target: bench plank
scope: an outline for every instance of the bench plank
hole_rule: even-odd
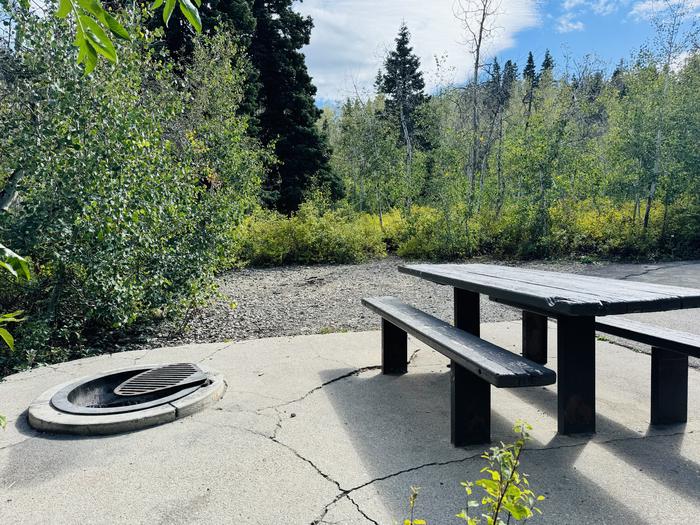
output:
[[[601,332],[661,348],[689,355],[695,357],[700,357],[700,335],[673,330],[628,319],[613,317],[596,318],[596,330]]]
[[[552,384],[557,380],[555,372],[455,327],[420,310],[404,303],[393,297],[378,297],[361,300],[363,304],[390,322],[446,356],[466,369],[497,387],[517,387],[540,386]]]

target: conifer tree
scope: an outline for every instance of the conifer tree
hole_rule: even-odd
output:
[[[304,17],[292,9],[293,0],[254,0],[253,9],[256,25],[250,48],[251,59],[260,76],[259,98],[261,138],[265,144],[275,143],[275,152],[279,163],[275,166],[267,187],[269,199],[280,211],[289,212],[296,210],[302,201],[305,191],[315,184],[329,190],[332,198],[339,198],[341,191],[341,183],[332,173],[329,167],[330,152],[326,141],[315,125],[321,114],[314,101],[316,90],[308,73],[301,48],[309,43],[313,23],[310,17]]]
[[[551,55],[549,50],[547,49],[545,53],[545,56],[542,63],[539,75],[542,76],[543,73],[552,71],[554,67],[554,61]]]
[[[532,52],[529,52],[527,60],[526,65],[523,71],[523,78],[526,82],[535,83],[536,79],[536,68]]]
[[[400,26],[395,49],[388,54],[384,63],[384,72],[380,71],[377,77],[376,84],[377,91],[387,95],[385,112],[396,122],[397,126],[412,138],[415,130],[415,111],[426,99],[424,92],[425,84],[420,67],[420,59],[413,53],[413,49],[410,45],[410,33],[405,23]]]
[[[377,91],[386,95],[385,112],[386,117],[398,127],[406,149],[405,172],[405,180],[410,183],[412,172],[413,156],[416,145],[416,135],[420,135],[416,122],[416,114],[418,109],[427,99],[424,93],[425,84],[420,67],[420,59],[413,53],[413,49],[410,45],[410,33],[405,23],[403,23],[395,40],[396,48],[388,54],[384,63],[384,72],[380,71],[377,77],[375,85]],[[408,198],[405,205],[410,208],[411,202]]]
[[[251,65],[244,87],[245,91],[240,111],[250,117],[250,131],[265,144],[275,144],[275,153],[279,162],[273,167],[265,186],[264,200],[281,211],[290,212],[297,209],[303,198],[303,193],[314,184],[327,189],[333,198],[341,197],[341,183],[331,172],[329,165],[330,151],[326,140],[315,126],[321,112],[314,105],[316,90],[309,75],[301,48],[309,43],[313,23],[310,17],[304,17],[292,9],[293,0],[212,0],[201,5],[200,12],[204,32],[219,30],[233,31],[241,47],[247,50]],[[177,59],[187,60],[191,53],[193,34],[182,14],[175,10],[165,33],[167,46]],[[151,25],[161,25],[163,20],[158,16],[152,20]]]
[[[511,60],[507,60],[504,66],[501,83],[502,87],[501,91],[504,98],[504,103],[510,100],[513,92],[513,88],[517,80],[518,72],[517,65]]]
[[[525,83],[525,94],[523,102],[526,107],[525,129],[529,129],[529,121],[532,111],[532,107],[534,100],[534,93],[539,80],[536,70],[534,59],[532,52],[529,52],[527,62],[523,72],[523,79]]]

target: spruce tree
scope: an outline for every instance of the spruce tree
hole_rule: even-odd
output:
[[[253,9],[256,25],[250,48],[251,59],[260,76],[259,93],[261,139],[266,144],[275,143],[275,152],[279,163],[275,166],[267,187],[271,201],[280,211],[289,212],[296,210],[302,201],[304,193],[314,184],[324,187],[330,192],[332,198],[340,197],[341,183],[332,173],[329,167],[330,152],[326,141],[317,128],[316,123],[322,113],[314,104],[316,89],[308,73],[304,55],[300,52],[301,48],[309,43],[313,23],[310,17],[304,17],[292,9],[293,0],[254,0]]]
[[[309,43],[313,23],[310,17],[304,17],[292,9],[293,0],[212,0],[201,5],[200,14],[204,33],[219,29],[233,32],[250,59],[251,65],[246,83],[241,112],[250,117],[251,131],[265,144],[275,144],[275,153],[279,162],[273,166],[266,182],[264,198],[267,204],[287,213],[296,210],[301,202],[305,191],[315,184],[328,190],[332,198],[339,198],[342,192],[342,182],[333,175],[329,167],[330,150],[326,140],[315,126],[321,112],[314,105],[316,90],[308,73],[301,47]],[[175,10],[165,34],[167,46],[175,57],[186,61],[191,53],[193,33],[188,23],[179,11]],[[152,20],[151,25],[163,25],[159,14]]]
[[[532,52],[529,52],[525,68],[523,72],[523,79],[525,83],[525,94],[523,102],[526,107],[525,114],[526,112],[525,129],[529,129],[529,121],[532,111],[532,107],[534,100],[534,93],[538,83],[539,78],[536,72],[536,68]]]
[[[416,129],[415,117],[417,108],[427,100],[424,93],[425,85],[422,72],[420,70],[420,59],[413,53],[413,49],[410,45],[410,33],[405,23],[403,23],[395,40],[396,46],[387,56],[384,63],[384,71],[379,72],[375,85],[377,91],[386,95],[385,114],[394,121],[398,128],[411,139],[414,137]]]
[[[554,67],[554,61],[551,55],[549,50],[547,49],[545,53],[545,56],[542,63],[539,75],[540,76],[546,72],[551,72]]]
[[[517,64],[510,60],[505,63],[503,70],[501,83],[502,87],[501,91],[504,99],[504,103],[511,99],[513,88],[517,79],[518,73]]]
[[[523,71],[523,79],[527,82],[534,84],[536,81],[536,68],[532,52],[529,52],[527,60],[526,65]]]

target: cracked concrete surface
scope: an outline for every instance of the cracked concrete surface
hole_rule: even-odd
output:
[[[483,446],[456,449],[449,444],[449,376],[446,359],[411,338],[409,373],[401,377],[381,376],[379,332],[306,336],[148,350],[92,358],[12,376],[0,384],[0,403],[10,419],[7,431],[0,433],[0,507],[6,523],[231,523],[276,525],[339,524],[392,524],[405,519],[410,485],[422,487],[416,514],[434,525],[452,522],[464,499],[460,481],[479,478]],[[556,386],[493,391],[492,433],[494,441],[510,439],[512,421],[523,417],[535,427],[523,464],[536,490],[547,495],[540,524],[694,523],[700,506],[700,371],[690,370],[690,421],[682,427],[648,427],[649,357],[601,340],[598,344],[597,435],[569,437],[556,434]],[[24,411],[33,398],[53,384],[135,362],[201,361],[225,374],[229,389],[219,404],[182,420],[138,432],[108,437],[81,437],[41,434],[27,427]],[[483,337],[517,352],[521,335],[519,322],[484,324]],[[556,351],[552,346],[549,366],[556,369]]]

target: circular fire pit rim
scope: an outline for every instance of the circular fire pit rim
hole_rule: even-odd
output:
[[[54,394],[50,401],[54,408],[62,412],[79,415],[103,416],[104,415],[142,411],[146,409],[166,404],[191,394],[200,388],[205,387],[206,383],[180,389],[167,396],[157,397],[150,401],[115,407],[104,407],[96,408],[74,404],[69,397],[71,393],[82,386],[105,378],[130,372],[140,373],[164,365],[140,365],[111,370],[107,372],[84,377],[69,384]]]
[[[62,412],[52,406],[51,398],[62,389],[81,380],[74,379],[54,386],[45,391],[32,402],[27,412],[27,418],[31,427],[39,431],[55,433],[81,435],[108,435],[134,431],[174,421],[188,416],[200,411],[221,399],[228,388],[223,375],[203,365],[198,365],[209,377],[210,384],[201,387],[191,394],[169,403],[133,412],[102,415],[81,415]],[[134,367],[126,367],[113,370],[109,372],[128,371]],[[143,365],[143,367],[158,366],[161,364]]]

